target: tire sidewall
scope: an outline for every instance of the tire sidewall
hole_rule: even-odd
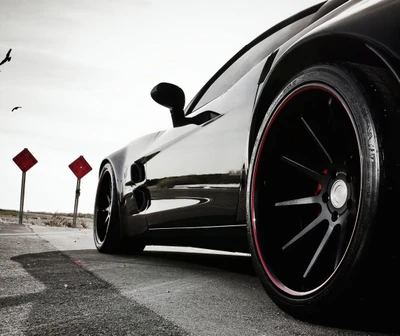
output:
[[[108,163],[103,166],[99,175],[99,180],[96,193],[94,213],[93,231],[94,241],[96,248],[100,251],[107,250],[111,248],[116,238],[116,229],[115,225],[117,208],[117,201],[116,197],[117,197],[114,173],[111,165],[112,164]],[[103,180],[106,174],[110,174],[111,190],[111,216],[109,224],[106,229],[105,236],[103,240],[99,239],[97,231],[97,212],[98,203],[101,192]]]
[[[371,113],[366,94],[358,80],[347,68],[338,67],[330,65],[318,65],[310,68],[302,72],[289,82],[272,103],[265,116],[256,138],[251,157],[247,182],[247,191],[246,204],[248,236],[249,244],[254,266],[263,286],[274,301],[290,311],[298,311],[305,306],[311,311],[321,304],[328,304],[336,299],[350,286],[363,262],[370,239],[378,202],[378,188],[380,180],[380,145],[373,116]],[[351,115],[358,139],[361,159],[360,165],[362,170],[358,218],[352,240],[343,260],[334,274],[321,288],[311,294],[299,297],[290,295],[276,287],[263,268],[255,244],[251,211],[252,207],[252,187],[256,160],[259,154],[264,135],[278,108],[290,94],[300,87],[312,83],[319,83],[332,89],[346,104]]]

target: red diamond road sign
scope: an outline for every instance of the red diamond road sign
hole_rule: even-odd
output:
[[[76,176],[79,180],[92,170],[92,168],[89,164],[84,158],[85,157],[81,156],[80,157],[70,164],[69,167]]]
[[[13,160],[17,165],[24,173],[28,171],[31,168],[38,162],[35,157],[31,154],[27,148],[23,150],[17,155],[13,158]]]

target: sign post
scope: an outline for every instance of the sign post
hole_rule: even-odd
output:
[[[22,172],[22,176],[21,191],[20,201],[19,218],[19,224],[22,224],[23,222],[23,212],[24,204],[25,190],[26,172]]]
[[[92,168],[89,164],[84,158],[85,157],[81,156],[78,158],[69,165],[69,167],[75,175],[77,177],[77,181],[75,195],[74,211],[72,227],[76,228],[76,223],[78,207],[78,203],[80,194],[80,186],[81,178],[83,177],[92,170]]]
[[[26,176],[26,172],[31,168],[38,162],[35,157],[31,154],[27,148],[23,150],[17,155],[13,158],[13,160],[21,170],[22,171],[21,194],[20,201],[19,220],[19,224],[23,224],[23,216],[24,200],[25,194]]]
[[[74,212],[73,219],[72,227],[76,227],[76,220],[78,207],[78,203],[80,194],[80,181],[81,181],[78,177],[77,182],[75,196]]]

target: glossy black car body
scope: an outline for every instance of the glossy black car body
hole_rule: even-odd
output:
[[[115,178],[120,235],[140,238],[146,244],[163,244],[195,246],[237,251],[249,251],[247,234],[250,209],[246,204],[249,197],[249,167],[254,145],[265,115],[271,104],[291,79],[302,70],[317,64],[348,62],[381,68],[388,72],[394,81],[400,82],[400,2],[385,0],[330,0],[307,9],[274,26],[242,49],[217,72],[184,109],[185,120],[180,126],[141,137],[105,158],[101,165],[100,170],[107,164],[111,165]]]

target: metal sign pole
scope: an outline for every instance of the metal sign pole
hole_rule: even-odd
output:
[[[77,181],[76,190],[75,202],[74,209],[73,220],[72,227],[76,228],[76,222],[77,216],[78,204],[80,193],[80,181],[81,181],[78,177]]]
[[[20,203],[19,220],[19,224],[23,224],[23,212],[24,202],[25,186],[26,176],[26,172],[23,172],[22,175],[21,192]]]

